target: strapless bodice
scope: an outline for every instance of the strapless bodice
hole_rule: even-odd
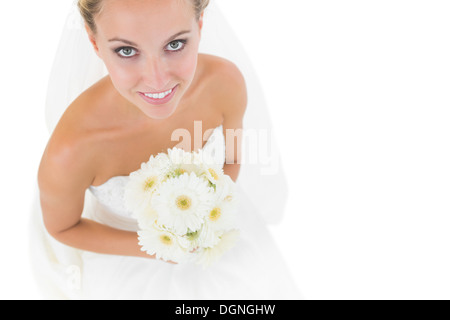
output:
[[[106,181],[105,183],[99,186],[90,186],[89,189],[96,199],[100,208],[96,210],[98,215],[97,220],[106,223],[105,219],[108,214],[107,221],[116,221],[116,223],[107,223],[110,224],[119,224],[117,226],[128,224],[133,224],[133,219],[131,213],[125,208],[124,199],[125,187],[130,176],[115,176]],[[214,157],[214,160],[223,165],[225,162],[225,141],[222,128],[222,124],[221,126],[215,128],[202,150]],[[134,229],[132,226],[127,229]]]

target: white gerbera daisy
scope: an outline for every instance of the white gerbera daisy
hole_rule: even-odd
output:
[[[235,230],[230,231],[223,234],[219,237],[219,242],[213,247],[209,248],[205,248],[196,252],[196,263],[207,267],[218,260],[224,253],[233,247],[236,243],[238,239],[239,235],[239,231]]]
[[[185,244],[187,245],[185,248],[190,251],[195,250],[206,247],[213,247],[219,242],[220,238],[219,239],[220,234],[215,232],[207,224],[203,224],[200,229],[194,232],[189,232],[182,237],[186,240]]]
[[[153,226],[156,222],[158,218],[158,215],[156,211],[151,205],[146,205],[148,206],[142,206],[140,209],[133,212],[133,217],[137,220],[139,228],[141,229],[145,229],[152,228]]]
[[[216,185],[214,205],[212,209],[209,212],[206,218],[206,222],[211,229],[216,232],[229,230],[235,228],[236,223],[237,209],[237,202],[235,194],[234,183],[229,176],[225,175],[223,180]]]
[[[191,164],[193,163],[192,158],[192,153],[184,151],[184,150],[180,148],[175,147],[167,150],[168,157],[173,164]]]
[[[236,211],[235,207],[231,206],[223,201],[222,203],[218,204],[211,209],[207,216],[206,220],[206,224],[211,230],[215,232],[220,231],[224,231],[232,229],[236,227]]]
[[[138,170],[131,173],[129,177],[129,180],[126,186],[124,196],[125,204],[128,210],[135,212],[144,206],[148,206],[151,200],[152,195],[158,187],[164,180],[170,163],[167,155],[159,154],[155,157],[151,156],[149,161],[141,164],[141,168]]]
[[[172,229],[178,234],[183,235],[189,232],[197,231],[201,226],[213,203],[213,190],[209,187],[207,182],[197,176],[193,173],[186,173],[178,177],[166,180],[160,187],[152,200],[152,205],[158,213],[159,219],[159,223],[167,228]]]
[[[227,175],[223,175],[223,176],[218,182],[216,185],[215,192],[216,197],[215,201],[220,201],[235,202],[236,198],[236,186],[235,182],[231,179],[231,177]]]
[[[177,177],[185,173],[196,172],[196,167],[193,162],[193,157],[192,153],[184,151],[185,150],[175,147],[168,150],[168,156],[170,163],[170,167],[166,178],[172,178]]]
[[[223,164],[214,159],[210,153],[202,149],[201,149],[193,154],[193,159],[194,163],[198,169],[197,170],[197,174],[205,176],[212,184],[216,185],[224,177]]]
[[[156,259],[162,259],[166,261],[183,262],[187,258],[188,252],[180,245],[179,238],[174,234],[168,231],[161,228],[158,228],[156,224],[153,227],[138,231],[139,244],[143,247],[140,249],[150,255],[156,255]]]

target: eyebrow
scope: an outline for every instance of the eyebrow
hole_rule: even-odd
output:
[[[130,41],[125,39],[115,37],[115,38],[110,39],[109,42],[118,41],[119,41],[132,46],[137,46],[135,47],[139,46],[133,42]],[[170,42],[172,41],[179,36],[184,34],[189,33],[192,31],[190,30],[186,30],[177,33],[169,38],[166,42]]]

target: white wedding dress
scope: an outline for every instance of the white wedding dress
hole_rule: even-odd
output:
[[[173,299],[302,299],[301,295],[297,289],[264,222],[238,182],[240,240],[215,264],[205,270],[202,266],[183,264],[173,265],[163,261],[144,258],[100,254],[74,249],[58,242],[48,235],[43,226],[39,204],[34,214],[32,250],[37,279],[46,299]],[[91,186],[86,192],[86,198],[83,216],[115,228],[133,231],[137,231],[137,223],[126,210],[123,202],[124,188],[129,176],[116,176],[99,186]],[[220,157],[224,161],[225,142],[221,125],[214,130],[203,149],[216,158]]]

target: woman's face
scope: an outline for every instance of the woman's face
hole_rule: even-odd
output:
[[[195,13],[190,0],[104,0],[102,12],[95,19],[97,30],[96,35],[90,34],[91,41],[98,55],[104,62],[109,72],[110,77],[115,87],[120,94],[149,117],[155,119],[164,119],[170,116],[176,109],[182,97],[192,82],[196,70],[202,20],[198,21],[195,17]]]

